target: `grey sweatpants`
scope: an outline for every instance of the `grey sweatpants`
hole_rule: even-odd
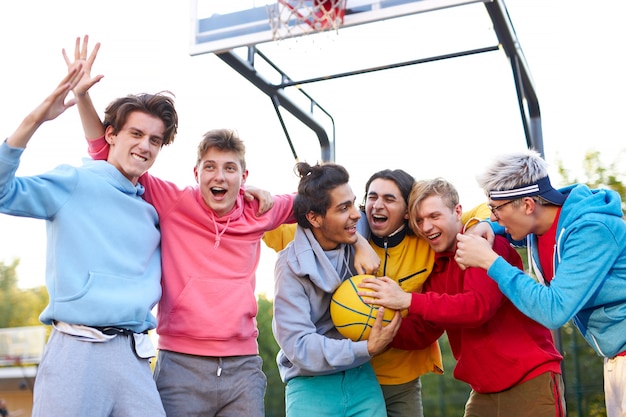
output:
[[[165,413],[153,379],[149,359],[139,359],[132,350],[131,337],[120,335],[106,342],[94,342],[84,341],[53,329],[37,373],[34,389],[34,401],[32,417],[53,416],[126,417],[164,417]]]
[[[258,355],[225,357],[221,358],[189,355],[164,350],[160,349],[154,375],[161,398],[168,417],[215,417],[264,417],[264,397],[266,386],[266,377],[262,370],[262,359]]]

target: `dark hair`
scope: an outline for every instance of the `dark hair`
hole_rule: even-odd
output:
[[[110,125],[113,129],[113,133],[116,134],[123,128],[130,114],[137,111],[156,117],[163,121],[165,128],[162,145],[167,145],[173,142],[177,132],[178,122],[178,117],[174,106],[173,95],[169,92],[165,91],[155,94],[149,94],[145,93],[133,95],[129,95],[115,100],[109,104],[105,111],[104,124],[105,129]]]
[[[369,191],[369,187],[374,180],[379,179],[383,179],[393,181],[399,189],[407,205],[408,205],[409,198],[413,185],[415,181],[414,177],[407,173],[406,171],[399,169],[392,170],[388,169],[384,169],[375,173],[370,177],[365,186],[365,191],[362,204],[360,206],[360,211],[365,211],[365,204]]]
[[[343,166],[332,163],[317,164],[312,166],[305,162],[299,162],[295,168],[296,173],[300,178],[297,194],[294,201],[293,209],[298,225],[304,228],[310,228],[310,224],[306,217],[307,213],[312,212],[320,214],[324,216],[331,203],[330,192],[337,187],[349,183],[349,175],[347,171]]]
[[[214,129],[204,134],[202,139],[197,148],[197,158],[196,165],[199,164],[206,153],[211,148],[216,148],[221,151],[232,152],[236,154],[239,159],[242,171],[246,171],[245,152],[245,145],[234,130],[226,129]]]

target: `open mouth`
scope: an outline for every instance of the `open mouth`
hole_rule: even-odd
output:
[[[387,221],[388,219],[388,217],[380,215],[372,215],[372,222],[375,224],[379,223],[383,223]]]
[[[433,240],[441,236],[441,234],[439,231],[438,233],[434,233],[427,236],[427,237],[429,240]]]
[[[223,197],[227,192],[227,190],[223,188],[219,187],[212,187],[211,190],[212,194],[217,197]]]

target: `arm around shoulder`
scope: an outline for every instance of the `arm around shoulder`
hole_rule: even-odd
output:
[[[281,225],[274,229],[270,231],[265,232],[262,239],[268,247],[278,252],[284,249],[293,239],[295,235],[297,224],[293,223],[287,224],[287,223]]]

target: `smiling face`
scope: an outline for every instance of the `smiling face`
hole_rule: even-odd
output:
[[[198,182],[203,199],[207,205],[217,213],[219,218],[231,211],[235,204],[239,194],[240,188],[244,185],[248,174],[247,170],[243,171],[239,157],[235,152],[229,151],[222,151],[214,147],[212,147],[207,150],[194,169],[194,174],[197,182]]]
[[[452,209],[446,205],[440,196],[433,195],[426,198],[420,203],[417,210],[415,223],[419,230],[420,235],[426,239],[435,252],[455,251],[456,247],[456,235],[464,230],[461,220],[462,209],[459,203]]]
[[[357,242],[357,232],[356,225],[361,216],[360,212],[355,204],[355,196],[351,188],[348,184],[342,184],[330,191],[331,203],[324,215],[317,213],[310,212],[307,215],[313,233],[321,247],[325,250],[332,250],[341,244],[353,244]]]
[[[113,126],[108,126],[105,133],[105,138],[110,145],[107,161],[113,165],[127,178],[135,185],[139,177],[147,171],[153,164],[162,147],[165,128],[163,121],[158,118],[139,111],[130,113],[124,125],[117,134],[113,134]]]
[[[400,228],[408,218],[408,214],[407,205],[397,184],[393,181],[388,179],[379,178],[372,181],[369,186],[365,206],[366,215],[371,232],[378,237],[382,237],[389,236]]]

